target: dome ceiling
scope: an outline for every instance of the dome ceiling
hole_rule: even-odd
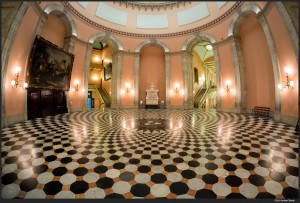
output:
[[[134,37],[170,37],[188,34],[202,30],[215,25],[227,17],[240,6],[241,2],[196,2],[160,1],[141,1],[137,2],[131,1],[124,2],[120,1],[118,2],[64,2],[62,3],[70,9],[70,11],[82,20],[91,25],[109,32]]]

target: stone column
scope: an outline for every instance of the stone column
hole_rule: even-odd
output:
[[[165,53],[165,69],[166,85],[166,100],[165,102],[167,110],[169,107],[170,109],[170,53]]]
[[[221,80],[220,73],[221,71],[219,58],[218,51],[218,45],[216,44],[212,44],[213,48],[213,53],[215,61],[216,78],[216,84],[217,88],[216,103],[216,109],[217,111],[221,111],[221,106],[222,98],[220,94],[221,84]]]
[[[134,108],[138,108],[139,106],[139,78],[140,62],[140,52],[136,52],[134,55],[134,86],[135,90],[134,101]]]
[[[112,102],[111,103],[111,108],[115,109],[119,109],[120,107],[120,92],[122,73],[123,55],[124,54],[122,51],[118,51],[112,54],[112,73],[111,90],[112,94],[111,95]]]
[[[193,84],[192,73],[192,56],[189,52],[185,51],[182,51],[182,63],[183,79],[184,97],[184,106],[183,104],[184,109],[192,109],[193,107],[193,94],[192,89]]]
[[[277,87],[277,83],[278,84],[281,82],[280,77],[279,63],[277,55],[277,53],[274,41],[270,30],[267,22],[264,16],[265,15],[260,15],[259,14],[258,19],[261,24],[263,30],[266,37],[268,46],[270,51],[274,76],[275,98],[275,105],[274,120],[279,121],[280,121],[281,109],[281,98],[280,91]]]
[[[235,78],[235,86],[236,98],[235,103],[236,113],[242,113],[246,112],[247,91],[246,80],[246,76],[245,72],[244,61],[242,53],[241,41],[239,37],[234,36],[230,36],[229,42],[231,47],[232,58],[234,66]]]
[[[74,53],[74,46],[77,39],[77,37],[73,35],[69,36],[68,36],[64,38],[64,43],[63,48],[69,52],[72,53]]]
[[[83,99],[84,97],[84,103],[83,110],[87,110],[88,108],[88,102],[87,104],[88,96],[88,88],[89,72],[91,56],[93,45],[92,43],[87,43],[87,47],[85,59],[85,65],[84,76],[84,80],[83,85],[84,83],[84,90],[85,88]],[[67,96],[67,107],[69,104],[69,99]],[[68,108],[69,110],[69,107]]]

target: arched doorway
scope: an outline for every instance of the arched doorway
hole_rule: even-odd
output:
[[[88,80],[88,109],[104,107],[111,107],[111,88],[112,66],[112,54],[113,48],[106,43],[96,40],[93,44],[90,61],[89,73]]]
[[[107,55],[107,61],[103,57],[103,74],[102,87],[106,84],[106,89],[107,94],[111,97],[110,107],[114,109],[120,108],[120,90],[122,63],[123,54],[119,51],[123,51],[123,47],[119,41],[113,36],[106,33],[98,33],[93,36],[89,39],[89,43],[86,56],[85,73],[85,84],[84,86],[88,89],[90,70],[92,55],[93,45],[95,41],[95,44],[101,42],[103,46],[104,44],[108,46]],[[88,91],[86,91],[84,99],[86,108],[88,108]],[[99,58],[101,64],[102,63],[102,59]],[[106,69],[109,72],[106,75]]]
[[[208,95],[216,95],[217,88],[216,87],[216,72],[214,55],[212,47],[211,42],[206,40],[202,40],[204,41],[199,42],[193,47],[192,52],[193,57],[192,62],[192,66],[194,67],[193,88],[193,99],[195,108],[213,108],[216,106],[211,104],[216,104],[216,97],[212,97]]]

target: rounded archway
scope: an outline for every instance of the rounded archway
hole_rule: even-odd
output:
[[[89,44],[86,56],[85,71],[85,83],[84,85],[86,89],[88,89],[89,79],[93,46],[94,43],[100,42],[110,47],[105,55],[103,50],[102,56],[108,55],[105,57],[98,60],[103,60],[103,66],[104,64],[102,75],[103,75],[102,88],[105,82],[106,90],[106,95],[110,97],[110,108],[120,108],[120,88],[122,64],[122,55],[119,51],[123,51],[123,47],[119,41],[114,37],[106,33],[99,33],[92,36],[89,40]],[[85,107],[88,108],[88,92],[86,92],[84,97],[85,103]],[[105,70],[108,70],[109,74],[105,78]]]

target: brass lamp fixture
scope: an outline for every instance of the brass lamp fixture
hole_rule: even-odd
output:
[[[284,81],[280,84],[277,85],[279,86],[277,86],[280,91],[282,91],[284,88],[291,89],[289,88],[293,89],[294,85],[294,81],[291,80],[291,74],[292,72],[290,68],[286,67],[284,70],[286,74],[286,81]]]
[[[75,87],[74,87],[70,90],[73,92],[78,92],[79,90],[79,82],[80,81],[76,80],[74,82]],[[84,90],[82,87],[81,91],[84,92]]]
[[[122,94],[127,93],[125,94],[134,93],[134,90],[131,89],[131,87],[130,83],[126,83],[125,86],[125,91],[124,89],[122,90],[121,91]]]
[[[20,67],[17,67],[15,71],[15,79],[11,80],[11,84],[12,88],[22,87],[23,85],[24,90],[25,89],[28,87],[28,83],[26,83],[26,82],[22,85],[22,80],[19,80],[19,76],[21,69]]]
[[[174,88],[173,90],[170,90],[171,95],[173,93],[178,94],[179,93],[183,95],[184,93],[183,89],[180,89],[180,84],[179,83],[175,83]]]
[[[230,79],[229,81],[228,79],[225,83],[226,87],[223,89],[221,89],[221,92],[222,94],[227,93],[234,93],[234,89],[233,89],[230,87],[231,83]]]

